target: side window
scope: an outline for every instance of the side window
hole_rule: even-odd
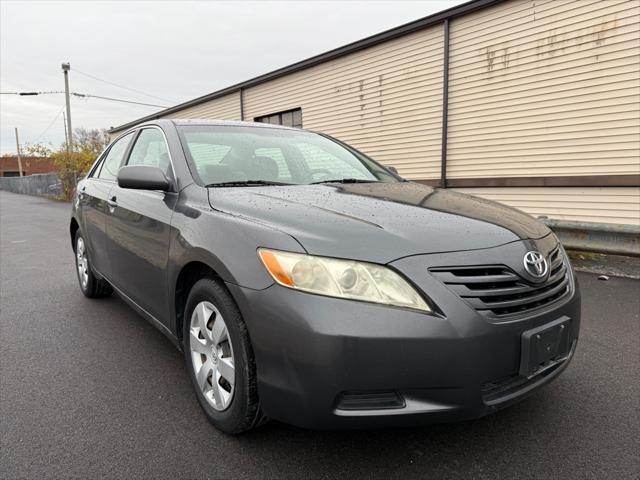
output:
[[[103,162],[97,178],[109,180],[115,180],[117,175],[118,170],[121,166],[124,155],[133,136],[133,132],[131,132],[117,141],[117,142],[112,145]]]
[[[158,129],[152,128],[148,128],[142,130],[135,143],[131,151],[127,165],[142,165],[158,167],[169,176],[170,173],[170,161],[166,143],[163,135]]]

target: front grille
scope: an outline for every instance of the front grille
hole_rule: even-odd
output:
[[[501,317],[525,313],[548,305],[558,300],[567,294],[570,289],[569,273],[560,247],[558,246],[549,255],[550,272],[547,280],[540,284],[532,284],[527,282],[508,267],[500,265],[457,267],[443,267],[431,268],[430,272],[455,292],[480,313]]]

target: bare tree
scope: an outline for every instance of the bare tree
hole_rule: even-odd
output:
[[[92,129],[78,128],[74,130],[73,139],[74,149],[94,159],[96,158],[109,143],[109,136],[106,130],[102,129]]]

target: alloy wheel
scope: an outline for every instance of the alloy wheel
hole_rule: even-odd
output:
[[[189,343],[195,378],[198,386],[209,404],[217,411],[223,411],[229,406],[233,398],[235,381],[235,366],[232,345],[227,326],[221,313],[213,304],[207,301],[202,301],[196,305],[191,317]]]
[[[79,277],[82,288],[85,289],[87,288],[89,277],[89,265],[86,248],[82,237],[78,237],[76,247],[76,260]]]

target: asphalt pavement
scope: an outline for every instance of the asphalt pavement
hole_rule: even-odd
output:
[[[159,332],[116,297],[90,301],[82,296],[77,284],[68,230],[70,205],[39,198],[0,192],[0,478],[212,478],[216,479],[317,478],[589,478],[640,479],[640,280],[613,277],[601,282],[593,274],[579,273],[583,297],[583,324],[578,348],[572,364],[554,383],[521,403],[476,421],[407,429],[326,432],[310,431],[272,422],[250,433],[234,437],[217,432],[202,415],[188,379],[180,352]]]

